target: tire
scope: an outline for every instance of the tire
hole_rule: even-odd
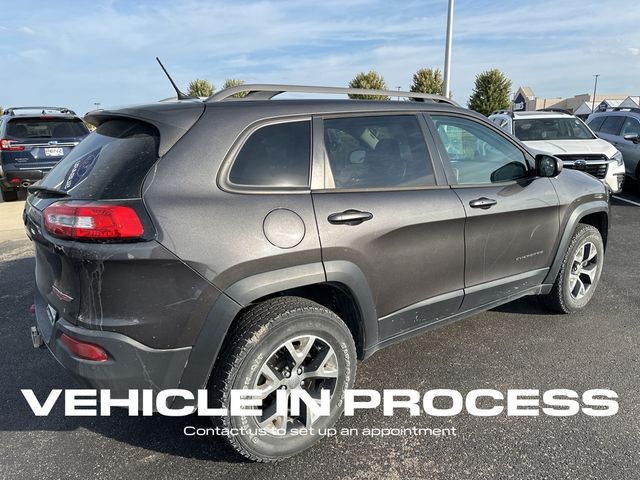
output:
[[[220,354],[209,387],[209,393],[213,405],[224,407],[229,413],[231,390],[258,388],[270,392],[263,402],[263,416],[227,416],[213,418],[214,423],[226,429],[245,428],[237,435],[227,435],[226,439],[235,450],[248,459],[259,462],[272,462],[292,456],[310,447],[322,438],[318,431],[333,427],[342,413],[345,390],[353,386],[356,370],[356,352],[353,337],[344,322],[332,311],[314,302],[298,297],[277,297],[256,305],[236,321]],[[330,415],[311,419],[304,404],[300,402],[302,415],[298,417],[276,417],[269,420],[269,412],[273,412],[275,392],[280,389],[288,391],[302,389],[317,392],[321,387],[331,391]],[[311,426],[316,432],[309,435],[293,435],[290,428],[305,428]],[[286,425],[286,434],[278,434],[277,430]],[[295,349],[296,358],[287,347],[287,342]],[[302,377],[298,377],[298,366],[302,367]]]
[[[9,202],[16,201],[18,198],[18,191],[14,190],[8,190],[0,189],[3,202]]]
[[[564,258],[560,270],[550,293],[539,298],[547,308],[560,313],[569,314],[581,309],[587,305],[593,296],[601,275],[604,258],[604,244],[599,231],[591,225],[579,224],[573,236]]]

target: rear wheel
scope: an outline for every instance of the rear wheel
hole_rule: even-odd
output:
[[[3,201],[5,202],[9,202],[16,201],[18,198],[18,191],[14,190],[7,190],[1,189],[1,196]]]
[[[550,293],[540,297],[542,301],[548,308],[561,313],[571,313],[586,306],[592,297],[599,281],[602,269],[604,257],[604,245],[599,231],[591,225],[580,224],[576,230],[565,256],[560,270]]]
[[[217,366],[209,388],[216,404],[230,410],[231,389],[255,389],[261,392],[262,414],[258,416],[225,416],[221,418],[222,427],[229,429],[242,429],[239,434],[226,437],[231,446],[245,457],[254,461],[269,462],[289,457],[307,449],[322,438],[319,432],[334,426],[342,412],[345,390],[353,385],[356,367],[356,354],[354,342],[349,329],[335,313],[316,303],[297,297],[280,297],[265,301],[251,309],[237,321],[219,358],[222,364]],[[301,401],[299,414],[292,414],[290,394],[296,390],[304,390],[314,399],[320,400],[321,390],[328,390],[330,399],[330,415],[321,417]],[[276,412],[277,391],[288,401],[284,412]],[[302,429],[311,429],[311,434],[295,435]]]

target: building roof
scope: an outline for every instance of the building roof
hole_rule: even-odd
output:
[[[619,107],[628,107],[635,108],[640,107],[640,96],[628,96],[625,100],[620,103]]]
[[[519,89],[524,95],[530,98],[535,97],[535,95],[533,91],[530,87],[526,86],[521,86]]]
[[[574,113],[576,115],[583,115],[592,113],[592,111],[591,104],[587,102],[583,102],[575,108]]]
[[[600,105],[606,104],[609,108],[617,107],[621,104],[623,100],[621,99],[612,99],[608,98],[599,103],[601,104]]]

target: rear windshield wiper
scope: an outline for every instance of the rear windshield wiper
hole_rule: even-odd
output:
[[[29,193],[36,193],[41,192],[49,195],[60,196],[70,196],[67,192],[56,188],[39,185],[33,185],[26,188]]]

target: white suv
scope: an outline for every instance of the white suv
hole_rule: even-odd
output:
[[[564,167],[583,171],[592,175],[603,181],[614,194],[621,191],[625,176],[625,168],[621,152],[608,142],[598,138],[582,120],[570,114],[550,111],[538,111],[516,112],[503,110],[494,112],[488,118],[499,126],[519,139],[531,150],[535,153],[545,153],[553,155],[563,160]]]

